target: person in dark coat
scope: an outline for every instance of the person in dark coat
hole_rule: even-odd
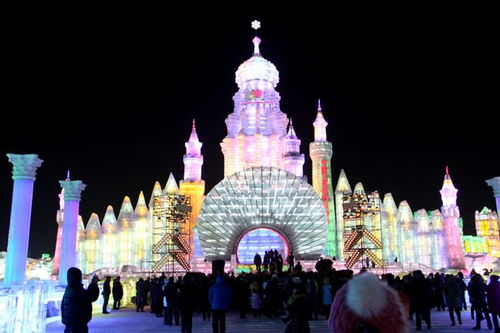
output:
[[[109,299],[111,292],[111,285],[110,287],[111,277],[107,275],[105,281],[103,285],[103,290],[102,294],[103,298],[103,304],[102,313],[105,314],[109,314],[108,310],[107,309]]]
[[[454,313],[455,311],[458,321],[459,325],[462,325],[461,314],[461,302],[460,298],[461,292],[461,288],[459,282],[459,277],[455,277],[449,273],[446,277],[446,281],[444,285],[444,294],[448,308],[450,320],[451,320],[451,326],[455,326],[455,322]]]
[[[488,311],[487,307],[486,296],[486,285],[483,278],[480,274],[475,274],[471,279],[468,288],[472,307],[475,312],[476,321],[476,325],[473,329],[477,330],[481,329],[481,319],[484,314],[485,320],[486,318],[488,328],[491,329],[492,325]]]
[[[175,319],[175,325],[179,325],[178,292],[178,284],[174,281],[174,277],[170,276],[168,282],[164,288],[164,295],[166,299],[167,307],[165,313],[164,321],[165,325],[171,326],[173,323],[173,319]]]
[[[289,266],[289,271],[293,271],[293,270],[295,266],[294,265],[294,260],[295,258],[292,250],[287,258],[287,262]]]
[[[232,293],[230,287],[226,284],[224,276],[217,276],[216,281],[214,285],[210,287],[209,292],[209,300],[213,314],[212,323],[213,333],[225,333],[226,324],[225,321],[225,315],[230,305],[232,297]]]
[[[65,326],[65,333],[88,333],[88,323],[92,318],[92,303],[98,299],[99,295],[99,288],[97,285],[98,278],[94,276],[87,289],[84,289],[82,283],[82,273],[78,268],[72,267],[67,271],[67,278],[68,284],[65,290],[61,306],[61,312],[62,322]]]
[[[156,317],[160,317],[162,316],[163,304],[162,302],[163,298],[162,286],[159,279],[155,277],[152,281],[151,284],[151,302],[152,312],[156,314]]]
[[[411,304],[416,316],[416,329],[421,331],[421,320],[423,319],[426,323],[429,330],[431,327],[431,320],[430,315],[431,301],[432,289],[430,280],[425,278],[423,274],[420,270],[413,271],[413,292],[410,299]]]
[[[261,257],[259,254],[260,253],[256,253],[254,257],[254,263],[256,266],[257,271],[260,273],[261,271],[262,258]]]
[[[487,287],[487,301],[490,312],[492,316],[493,322],[495,328],[495,332],[498,333],[500,332],[499,323],[498,319],[500,315],[500,284],[498,275],[490,275],[490,282]]]
[[[144,307],[146,302],[147,292],[147,288],[146,283],[142,277],[136,282],[136,311],[139,312],[144,312]]]
[[[120,276],[118,276],[114,279],[113,284],[112,292],[114,301],[113,304],[113,308],[114,310],[118,310],[120,308],[120,304],[121,300],[123,297],[123,287],[120,281]]]
[[[182,283],[180,287],[179,298],[179,305],[181,317],[181,333],[192,333],[192,322],[193,312],[195,308],[196,298],[196,292],[194,283],[192,281],[190,276],[185,275],[183,279]]]
[[[288,314],[286,318],[282,319],[284,323],[288,323],[284,333],[309,333],[310,331],[308,320],[308,316],[309,312],[308,304],[303,285],[298,285],[294,288],[293,293],[290,297],[287,307]]]

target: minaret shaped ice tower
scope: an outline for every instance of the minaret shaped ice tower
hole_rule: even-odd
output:
[[[448,258],[447,259],[448,268],[455,268],[460,269],[465,267],[464,254],[461,237],[462,235],[459,225],[459,221],[460,215],[459,208],[456,204],[458,191],[454,186],[448,171],[448,167],[446,167],[446,173],[444,179],[443,186],[440,192],[443,204],[441,211],[444,221],[444,234],[446,245]]]
[[[330,256],[340,258],[342,252],[337,241],[338,229],[336,222],[334,199],[333,184],[331,172],[331,159],[333,151],[331,142],[327,141],[326,128],[328,124],[324,118],[322,112],[320,101],[318,100],[317,118],[314,122],[314,142],[310,143],[310,155],[312,162],[312,182],[314,188],[323,201],[327,216],[327,233],[326,254]]]
[[[280,95],[275,89],[279,81],[279,73],[273,63],[262,57],[259,47],[261,40],[258,36],[253,39],[254,49],[253,56],[241,64],[236,72],[236,82],[239,89],[233,97],[234,105],[234,111],[226,118],[227,135],[220,144],[224,157],[224,177],[229,176],[242,169],[255,166],[267,166],[285,169],[283,159],[288,120],[286,115],[280,109]]]
[[[194,251],[195,229],[196,224],[204,197],[205,187],[205,183],[202,177],[203,156],[201,152],[202,143],[200,142],[196,131],[195,121],[193,118],[192,130],[189,139],[185,144],[186,149],[186,153],[183,158],[184,166],[184,179],[180,181],[180,194],[182,194],[190,197],[192,209],[191,211],[189,225],[185,226],[189,229],[184,232],[189,235],[189,242],[192,252]]]

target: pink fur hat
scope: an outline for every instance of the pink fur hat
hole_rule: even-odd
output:
[[[370,273],[363,273],[356,276],[343,286],[337,293],[331,307],[329,320],[328,324],[330,332],[341,333],[349,333],[356,332],[357,327],[368,326],[376,329],[380,332],[387,333],[402,333],[409,332],[408,314],[406,313],[397,293],[384,283],[379,281],[377,277]]]

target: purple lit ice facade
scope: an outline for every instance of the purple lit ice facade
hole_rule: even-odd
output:
[[[253,264],[255,254],[259,253],[263,261],[265,252],[271,249],[277,250],[282,256],[285,262],[289,252],[289,247],[285,238],[280,233],[268,228],[257,228],[246,233],[239,242],[237,251],[238,259],[240,264]]]

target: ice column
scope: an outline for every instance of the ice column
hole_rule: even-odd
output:
[[[9,232],[6,267],[5,268],[5,283],[10,283],[21,282],[25,280],[26,266],[30,227],[33,190],[34,182],[36,174],[36,169],[44,162],[35,154],[7,154],[8,159],[13,165],[13,177],[14,182]]]
[[[500,175],[499,177],[495,177],[486,181],[487,184],[491,187],[492,187],[496,201],[496,208],[498,213],[500,214]]]
[[[60,284],[65,285],[67,284],[67,270],[76,265],[76,246],[79,210],[79,204],[81,196],[81,192],[84,190],[86,185],[79,180],[67,180],[59,182],[64,191],[64,216],[63,223],[62,246],[60,263],[59,278]]]

